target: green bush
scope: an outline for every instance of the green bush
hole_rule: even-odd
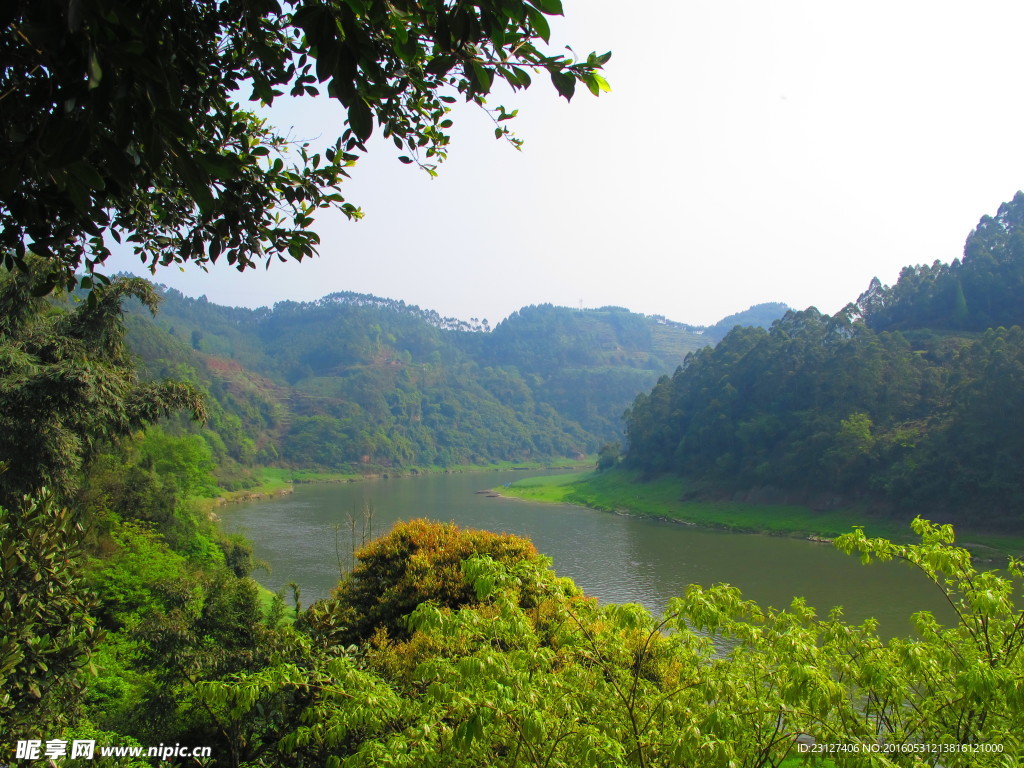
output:
[[[358,562],[353,571],[343,579],[330,598],[314,605],[305,615],[304,622],[314,633],[326,635],[342,645],[363,642],[380,630],[385,630],[392,638],[408,637],[405,618],[417,605],[429,601],[441,606],[455,608],[477,602],[473,588],[464,581],[461,572],[461,561],[475,555],[487,555],[501,562],[537,561],[539,556],[531,541],[518,537],[475,530],[463,530],[452,524],[444,524],[419,519],[396,524],[388,534],[370,543],[357,553]]]

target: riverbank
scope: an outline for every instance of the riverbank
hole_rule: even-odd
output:
[[[252,487],[231,491],[222,489],[217,498],[196,500],[209,511],[223,505],[267,499],[292,493],[296,485],[305,484],[353,483],[368,480],[493,471],[580,470],[594,466],[594,457],[588,457],[580,460],[563,458],[545,461],[517,462],[501,462],[485,465],[427,466],[401,468],[392,470],[362,473],[324,472],[302,469],[290,469],[275,467],[263,467],[258,470],[260,480]]]
[[[425,465],[396,468],[378,469],[368,472],[325,472],[303,469],[289,469],[274,467],[264,467],[259,470],[263,481],[254,491],[260,492],[273,490],[282,486],[307,483],[325,483],[356,482],[364,480],[451,474],[473,472],[504,471],[563,470],[575,469],[584,470],[594,466],[595,457],[586,457],[582,459],[560,458],[542,461],[498,462],[487,464],[473,464],[442,466],[438,465]]]
[[[619,468],[604,473],[588,472],[522,479],[494,489],[494,493],[536,502],[567,503],[613,513],[652,517],[678,523],[730,531],[794,537],[827,542],[861,524],[869,536],[886,538],[899,542],[911,542],[915,540],[909,526],[910,520],[903,521],[869,515],[852,510],[818,511],[806,506],[783,504],[756,504],[740,502],[683,500],[684,482],[676,477],[665,476],[642,482],[637,474]],[[958,541],[978,556],[988,559],[1024,552],[1024,537],[977,531],[958,530]]]

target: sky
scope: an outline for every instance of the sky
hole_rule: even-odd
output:
[[[1024,104],[1018,84],[1024,4],[1017,2],[773,0],[651,0],[637,5],[614,0],[564,0],[566,16],[552,24],[552,45],[614,53],[604,72],[614,90],[595,99],[584,88],[567,104],[541,75],[526,93],[496,93],[490,102],[521,110],[511,127],[525,142],[522,152],[495,138],[488,116],[468,107],[458,109],[449,158],[435,179],[398,161],[394,148],[377,141],[355,168],[342,193],[366,212],[355,224],[338,213],[319,216],[320,257],[241,273],[224,265],[200,269],[159,268],[152,279],[190,295],[233,306],[270,306],[281,300],[310,301],[337,291],[368,292],[462,319],[487,318],[492,325],[525,305],[618,306],[701,326],[761,302],[777,302],[834,313],[866,289],[873,276],[891,285],[903,266],[959,258],[968,232],[1024,186]],[[324,98],[275,104],[271,119],[297,137],[317,141],[341,133],[343,112]],[[118,255],[107,267],[145,274],[135,256]]]

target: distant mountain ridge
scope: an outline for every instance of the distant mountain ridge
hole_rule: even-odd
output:
[[[486,321],[454,319],[395,300],[348,292],[334,293],[313,302],[280,302],[272,308],[249,309],[225,307],[163,288],[164,302],[155,320],[138,311],[131,318],[129,340],[153,375],[171,375],[204,385],[215,402],[209,439],[222,461],[370,471],[390,467],[463,464],[585,455],[622,436],[621,414],[636,395],[682,363],[687,354],[709,343],[703,329],[614,307],[581,310],[547,305],[524,307],[491,329]]]
[[[768,328],[777,320],[784,316],[791,309],[784,303],[762,303],[752,306],[744,311],[730,315],[705,330],[705,335],[714,343],[719,343],[734,327],[757,327]]]

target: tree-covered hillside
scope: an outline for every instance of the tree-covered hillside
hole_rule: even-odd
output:
[[[160,313],[155,319],[140,310],[130,318],[130,340],[152,375],[182,378],[206,387],[211,393],[211,419],[206,430],[222,472],[253,463],[364,471],[419,465],[447,465],[581,456],[595,452],[601,444],[622,438],[622,413],[635,396],[680,363],[686,354],[707,343],[700,329],[615,308],[576,310],[548,305],[526,307],[491,329],[486,320],[460,321],[398,301],[351,293],[337,293],[309,303],[284,302],[259,310],[223,307],[166,289]]]
[[[548,305],[524,307],[499,324],[492,333],[476,339],[480,347],[481,358],[489,365],[516,369],[530,382],[538,398],[603,440],[619,439],[622,428],[621,415],[636,393],[648,387],[647,383],[661,373],[673,369],[686,354],[709,343],[698,328],[660,318],[647,317],[616,306],[582,311]]]
[[[877,330],[904,330],[923,329],[983,332],[986,328],[1024,325],[1024,192],[1017,192],[1012,202],[1002,204],[994,217],[984,216],[966,241],[963,259],[946,264],[937,261],[930,266],[922,265],[904,267],[895,286],[882,286],[876,278],[857,302],[857,309],[867,325]]]
[[[904,270],[896,287],[882,287],[876,280],[862,299],[831,318],[813,309],[788,314],[769,329],[735,328],[721,343],[689,355],[683,367],[636,400],[627,417],[628,464],[651,473],[674,471],[711,495],[740,493],[751,499],[791,498],[828,506],[860,499],[883,511],[923,511],[977,524],[1018,528],[1024,524],[1024,481],[1018,459],[1024,452],[1024,333],[1019,326],[1024,298],[1024,196],[1018,193],[1013,202],[1002,206],[996,219],[985,217],[968,239],[963,261]]]

